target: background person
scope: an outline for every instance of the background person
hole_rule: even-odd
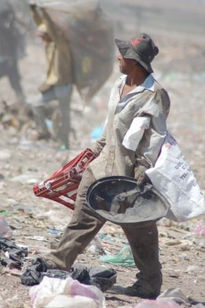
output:
[[[64,38],[62,31],[54,25],[44,10],[37,8],[35,4],[31,3],[30,5],[34,19],[38,27],[38,34],[45,43],[45,50],[47,61],[47,67],[46,80],[39,89],[41,94],[37,100],[35,101],[33,106],[34,116],[39,134],[38,139],[46,139],[50,137],[50,133],[46,124],[46,117],[45,104],[53,100],[58,100],[61,118],[61,124],[58,135],[64,145],[68,148],[69,144],[70,120],[70,106],[72,91],[72,72],[70,52],[67,43]]]
[[[7,76],[9,80],[11,86],[14,91],[16,96],[17,102],[23,104],[24,102],[24,94],[23,89],[21,85],[21,78],[18,65],[18,62],[24,55],[25,44],[24,40],[23,35],[20,30],[16,16],[14,10],[9,1],[5,0],[1,0],[0,5],[0,78]]]

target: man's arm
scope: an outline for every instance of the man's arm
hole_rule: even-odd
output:
[[[143,138],[139,147],[136,152],[136,159],[139,164],[143,164],[143,162],[147,162],[150,167],[154,165],[158,157],[165,139],[167,132],[167,125],[166,121],[169,113],[170,106],[170,102],[169,97],[167,93],[164,89],[159,89],[156,93],[152,101],[151,101],[142,108],[142,113],[149,115],[150,119],[150,125],[149,129],[144,132]]]
[[[123,141],[123,145],[128,149],[136,152],[136,161],[134,167],[133,174],[139,183],[137,184],[143,183],[146,177],[144,172],[149,168],[154,165],[157,159],[164,141],[167,132],[166,121],[169,111],[170,103],[169,98],[165,90],[161,89],[157,91],[152,100],[149,101],[135,116],[125,136]]]

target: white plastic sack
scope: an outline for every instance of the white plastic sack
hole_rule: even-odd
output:
[[[147,170],[146,172],[153,185],[167,200],[170,204],[170,210],[168,213],[168,218],[178,221],[182,221],[186,220],[191,219],[200,215],[205,214],[205,202],[204,195],[201,191],[194,175],[189,165],[186,161],[175,139],[168,133],[167,134],[165,141],[162,147],[160,155],[154,167]]]
[[[72,308],[79,308],[83,307],[92,308],[105,308],[105,299],[103,294],[97,287],[85,285],[69,277],[66,279],[61,279],[46,277],[44,277],[41,283],[37,286],[35,286],[30,289],[30,293],[32,308]]]
[[[83,296],[71,296],[73,297],[66,295],[57,295],[54,299],[49,302],[50,303],[43,307],[46,308],[83,308],[81,307],[95,308],[97,307],[95,302],[93,299]]]

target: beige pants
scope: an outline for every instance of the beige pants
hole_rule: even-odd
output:
[[[69,270],[79,253],[81,253],[94,237],[105,223],[104,219],[97,216],[95,214],[86,204],[86,195],[88,187],[96,180],[91,172],[88,168],[84,173],[79,187],[77,199],[75,205],[75,209],[71,221],[67,227],[58,248],[50,253],[47,257],[56,263],[59,268]],[[160,290],[161,284],[161,266],[159,262],[158,251],[158,233],[156,223],[150,223],[142,224],[138,227],[131,225],[124,225],[122,228],[128,240],[131,247],[136,265],[140,272],[137,276],[142,281],[147,281],[154,291]]]

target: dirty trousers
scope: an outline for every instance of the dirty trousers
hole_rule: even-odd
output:
[[[35,103],[33,106],[34,117],[39,133],[43,134],[47,134],[48,133],[48,129],[46,123],[45,105],[51,101],[56,99],[59,103],[59,107],[61,118],[61,126],[59,130],[58,136],[62,142],[63,142],[66,147],[69,147],[69,135],[71,128],[70,121],[71,123],[70,116],[70,108],[72,91],[73,89],[71,84],[68,84],[64,85],[58,85],[54,86],[50,89],[42,94],[37,98]]]
[[[53,251],[46,257],[55,263],[59,268],[69,270],[79,253],[83,251],[105,223],[105,220],[96,215],[86,204],[86,195],[88,187],[96,180],[91,172],[88,168],[84,173],[81,182],[79,186],[78,193],[72,218],[64,233],[63,237],[57,249]],[[158,230],[155,222],[143,223],[138,226],[134,225],[124,225],[122,228],[128,240],[132,250],[136,266],[140,271],[136,276],[142,281],[149,281],[152,290],[156,291],[160,290],[161,284],[161,266],[159,262],[158,249]]]

